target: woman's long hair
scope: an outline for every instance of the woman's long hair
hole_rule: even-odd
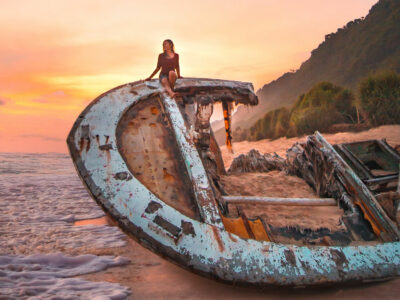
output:
[[[163,41],[164,42],[162,43],[167,42],[170,44],[172,52],[175,53],[175,50],[173,41],[169,39],[167,39]],[[164,50],[164,55],[166,55],[165,51]]]

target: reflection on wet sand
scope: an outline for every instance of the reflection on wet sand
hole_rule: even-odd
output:
[[[93,281],[105,281],[120,284],[131,288],[131,293],[130,299],[295,299],[350,299],[354,300],[361,299],[398,299],[397,295],[400,293],[400,279],[384,282],[353,285],[343,285],[307,288],[281,288],[277,287],[260,289],[247,287],[233,286],[211,280],[192,273],[164,260],[128,238],[128,246],[119,248],[93,249],[94,254],[103,255],[120,255],[129,259],[132,263],[123,267],[113,267],[101,272],[80,276]]]
[[[98,218],[81,220],[77,221],[74,222],[74,226],[78,226],[95,225],[112,225],[110,218],[106,216],[105,216]]]

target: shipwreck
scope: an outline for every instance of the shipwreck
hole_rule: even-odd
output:
[[[331,145],[318,132],[308,137],[307,142],[295,145],[287,151],[287,158],[253,152],[235,159],[228,173],[225,169],[220,150],[210,126],[214,103],[222,103],[225,125],[227,147],[231,148],[231,112],[233,104],[258,105],[258,100],[251,83],[212,79],[187,78],[178,80],[174,90],[180,95],[173,100],[164,93],[158,81],[134,82],[117,87],[99,96],[79,115],[67,139],[69,150],[79,176],[93,198],[123,231],[143,246],[174,263],[196,273],[231,284],[300,286],[380,280],[400,275],[400,260],[399,153],[383,140]],[[315,197],[288,198],[270,194],[261,187],[242,194],[241,179],[256,172],[264,172],[274,170],[297,176],[314,189]],[[234,181],[237,189],[231,188]]]

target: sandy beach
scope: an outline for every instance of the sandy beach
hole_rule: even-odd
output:
[[[261,153],[273,153],[275,152],[279,155],[285,158],[286,150],[290,148],[295,142],[304,142],[308,136],[304,136],[300,137],[288,138],[283,137],[275,140],[261,140],[252,142],[244,141],[233,144],[234,153],[229,153],[225,145],[220,146],[226,169],[228,169],[234,157],[247,152],[252,149],[256,149]],[[376,139],[385,139],[393,147],[400,144],[400,125],[386,125],[359,132],[341,132],[333,134],[323,134],[324,138],[330,143],[333,144],[353,142]]]
[[[400,292],[400,279],[395,279],[383,282],[353,285],[342,285],[326,287],[287,289],[289,288],[273,288],[261,289],[231,286],[198,276],[164,260],[138,244],[130,238],[126,238],[128,244],[124,247],[101,249],[91,249],[90,253],[102,255],[113,255],[127,257],[131,262],[128,266],[115,267],[96,273],[80,276],[92,281],[106,281],[120,284],[131,289],[130,299],[294,299],[366,299],[397,299]],[[304,141],[306,137],[288,139],[284,138],[272,141],[264,140],[253,142],[241,142],[233,145],[234,154],[228,153],[225,146],[221,148],[226,167],[228,168],[233,158],[252,149],[256,149],[263,153],[276,153],[284,157],[286,150],[297,141]],[[325,134],[324,137],[331,143],[336,143],[385,138],[390,145],[395,146],[400,144],[400,126],[382,126],[358,133],[347,133]],[[295,194],[299,186],[294,184],[293,190],[287,191],[288,195],[292,193]],[[279,181],[275,181],[276,189],[282,188]]]

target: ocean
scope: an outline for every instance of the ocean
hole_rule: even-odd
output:
[[[91,249],[121,247],[126,245],[126,237],[118,228],[107,224],[78,226],[80,220],[103,218],[104,213],[90,197],[79,178],[68,155],[56,153],[41,154],[21,153],[0,153],[0,299],[87,299],[126,299],[130,293],[129,288],[113,283],[87,281],[76,276],[103,270],[109,267],[128,264],[130,260],[117,256],[100,256],[89,254]]]

